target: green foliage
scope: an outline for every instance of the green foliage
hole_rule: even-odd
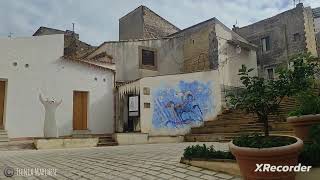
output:
[[[320,146],[320,124],[315,124],[317,125],[313,125],[310,129],[309,134],[310,139],[314,142],[312,143],[319,144]]]
[[[296,109],[288,114],[290,116],[298,116],[312,114],[320,114],[320,96],[318,96],[314,93],[309,91],[304,91],[306,92],[300,92],[296,97],[296,99],[299,105]]]
[[[313,86],[315,82],[315,76],[319,70],[319,58],[315,57],[310,53],[301,53],[294,56],[290,59],[290,62],[291,68],[283,68],[278,71],[280,78],[280,79],[284,79],[288,82],[289,82],[287,90],[288,90],[290,95],[293,95],[302,91],[306,91],[313,87]]]
[[[296,142],[296,139],[290,137],[280,136],[263,136],[259,134],[255,134],[253,135],[243,135],[239,137],[234,139],[233,142],[236,145],[240,147],[259,148],[267,148],[284,146],[292,144]]]
[[[312,141],[312,143],[306,143],[304,144],[304,148],[300,155],[299,156],[299,162],[305,165],[312,166],[320,166],[320,125],[315,125],[311,127],[309,136]]]
[[[231,94],[228,96],[230,100],[230,104],[235,108],[242,109],[249,113],[254,113],[258,115],[260,121],[264,122],[265,132],[266,137],[269,135],[268,126],[268,114],[275,114],[283,97],[289,94],[288,93],[289,82],[285,79],[271,80],[266,80],[262,78],[255,76],[251,76],[249,75],[252,69],[248,69],[243,64],[242,67],[239,71],[240,79],[245,88],[237,94]]]
[[[184,158],[189,159],[195,158],[214,159],[235,159],[235,158],[231,153],[231,152],[220,151],[216,151],[213,146],[207,147],[204,143],[201,147],[200,145],[196,145],[188,146],[184,151],[184,155],[183,153]]]
[[[240,79],[243,85],[244,85],[244,89],[240,91],[236,94],[228,94],[229,101],[233,108],[238,108],[244,110],[249,113],[256,113],[260,121],[264,123],[264,130],[265,136],[269,136],[268,123],[268,116],[271,114],[277,114],[279,106],[282,100],[286,96],[293,96],[299,92],[304,91],[310,89],[314,82],[314,75],[317,71],[319,67],[315,57],[314,57],[309,53],[304,53],[293,57],[291,60],[292,68],[282,68],[277,70],[278,75],[277,79],[270,80],[266,80],[263,78],[249,75],[253,69],[248,69],[244,64],[239,71]]]

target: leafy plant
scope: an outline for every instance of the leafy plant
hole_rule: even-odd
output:
[[[235,108],[237,108],[245,110],[249,113],[255,113],[258,117],[259,121],[264,122],[264,130],[265,136],[269,136],[268,121],[268,114],[275,114],[283,98],[288,94],[288,90],[289,84],[286,79],[272,80],[267,81],[262,78],[255,76],[250,76],[249,73],[254,69],[249,69],[243,64],[242,67],[239,71],[240,79],[245,88],[237,94],[230,94],[229,96],[231,105]]]
[[[300,155],[299,156],[299,162],[305,165],[312,166],[320,166],[320,125],[313,125],[310,130],[310,132],[309,136],[312,141],[312,143],[306,143],[304,144],[304,148]]]
[[[235,158],[231,153],[231,152],[220,151],[216,151],[213,146],[209,146],[208,148],[205,144],[201,145],[203,146],[197,145],[187,146],[189,147],[185,148],[183,156],[187,159],[197,158],[212,159],[235,159]]]
[[[318,96],[313,92],[308,91],[304,92],[300,92],[296,97],[296,99],[299,105],[298,106],[295,110],[290,112],[288,115],[291,116],[298,116],[312,114],[320,114],[320,96]]]
[[[248,69],[244,64],[239,71],[240,79],[244,85],[244,89],[236,94],[230,94],[228,95],[231,105],[235,108],[245,110],[249,113],[255,113],[258,117],[259,121],[264,123],[264,132],[265,136],[269,136],[268,116],[271,114],[277,114],[279,106],[283,98],[287,96],[293,96],[299,92],[304,91],[311,88],[314,81],[314,75],[318,66],[316,60],[318,60],[309,53],[299,54],[298,56],[294,56],[291,60],[292,68],[286,68],[278,69],[277,73],[279,75],[277,79],[267,80],[263,78],[249,75],[253,69]]]
[[[243,135],[234,139],[233,142],[236,145],[240,147],[260,148],[267,148],[284,146],[292,144],[296,142],[296,139],[290,137],[282,136],[263,136],[260,134],[255,134],[251,135]]]

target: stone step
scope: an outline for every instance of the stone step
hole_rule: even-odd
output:
[[[8,135],[6,130],[0,130],[0,142],[5,142],[3,143],[9,142],[9,140]]]
[[[99,142],[98,145],[99,147],[104,146],[115,146],[119,144],[116,142]]]

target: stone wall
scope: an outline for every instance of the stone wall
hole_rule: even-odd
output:
[[[146,39],[164,37],[168,35],[176,32],[180,30],[180,29],[175,26],[145,6],[140,6],[123,17],[119,19],[119,39],[121,40],[140,39]]]
[[[143,7],[143,37],[146,38],[151,38],[164,37],[174,33],[180,30],[180,29],[175,26],[163,18],[158,15],[148,8],[147,7]]]
[[[234,31],[252,43],[257,45],[260,49],[256,52],[258,57],[257,59],[259,70],[259,75],[263,77],[267,77],[266,70],[269,68],[274,68],[280,65],[287,65],[289,57],[293,55],[300,52],[309,51],[316,55],[315,46],[314,36],[314,32],[312,16],[310,16],[310,8],[304,8],[302,4],[298,4],[296,8],[289,10],[275,16],[258,22],[241,28],[234,28]],[[270,37],[270,41],[271,49],[266,52],[262,52],[261,39],[268,36]]]

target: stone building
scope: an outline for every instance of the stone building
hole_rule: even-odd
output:
[[[180,30],[180,29],[175,26],[168,21],[157,14],[145,6],[139,6],[139,7],[132,11],[126,15],[119,19],[119,39],[121,40],[138,39],[155,38],[164,37],[168,35],[176,32]]]
[[[95,47],[80,40],[79,38],[79,34],[74,32],[75,31],[68,30],[64,31],[57,29],[46,27],[41,26],[33,35],[34,36],[54,35],[55,34],[63,34],[64,36],[64,56],[68,56],[68,58],[75,59],[79,59],[81,58],[88,53],[94,50],[96,48]]]
[[[242,64],[257,69],[256,58],[256,46],[250,43],[227,27],[217,19],[213,18],[184,29],[180,30],[144,6],[141,6],[119,19],[119,41],[109,41],[103,43],[85,57],[90,59],[103,54],[115,63],[116,73],[115,80],[117,84],[117,88],[115,92],[116,111],[115,123],[116,139],[119,144],[156,142],[163,141],[181,141],[181,136],[189,132],[191,127],[199,126],[205,121],[214,119],[225,106],[225,89],[240,86],[238,71]],[[183,104],[193,105],[189,109]],[[139,132],[134,134],[124,132]],[[188,119],[192,116],[195,118]]]
[[[304,7],[302,3],[300,3],[294,8],[274,16],[255,23],[244,27],[234,27],[233,30],[240,35],[245,38],[250,42],[258,46],[260,48],[257,52],[257,61],[259,72],[259,76],[271,79],[275,76],[275,68],[282,65],[284,66],[288,66],[288,61],[291,56],[300,52],[310,51],[315,56],[317,56],[316,41],[315,35],[314,20],[312,10],[310,7]]]
[[[318,54],[320,57],[320,7],[313,9],[313,14],[315,27],[316,35],[317,44]]]

